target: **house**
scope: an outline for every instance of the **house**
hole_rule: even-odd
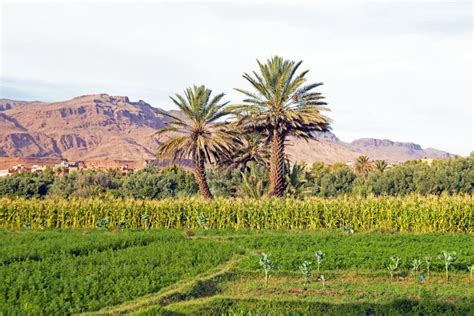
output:
[[[27,167],[21,164],[17,165],[8,169],[8,173],[10,174],[19,173],[27,172],[31,172],[31,168],[29,167]]]

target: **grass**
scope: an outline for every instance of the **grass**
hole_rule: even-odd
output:
[[[158,291],[165,287],[208,270],[228,260],[237,251],[234,246],[203,240],[187,240],[177,231],[128,232],[115,234],[105,231],[94,231],[90,236],[79,230],[72,230],[65,232],[50,231],[36,232],[2,232],[3,236],[1,246],[4,262],[0,267],[0,310],[6,314],[67,314],[99,309],[104,306],[115,305],[134,298]],[[120,243],[118,248],[116,242],[128,237],[133,241],[136,233],[139,240],[146,235],[148,239],[146,243]],[[39,254],[33,258],[25,257],[23,245],[30,242],[33,253]],[[50,243],[59,249],[64,246],[66,251],[54,251],[51,247]],[[86,244],[79,236],[92,243],[90,247]],[[101,245],[100,249],[93,249],[97,245]],[[76,251],[86,247],[87,251]],[[19,237],[12,239],[11,234]],[[102,236],[106,241],[100,242]],[[11,254],[6,251],[14,249]],[[18,249],[18,255],[13,251]]]
[[[473,314],[474,282],[470,277],[466,266],[474,262],[474,240],[472,234],[431,233],[427,234],[380,232],[345,234],[340,231],[282,231],[188,230],[110,231],[97,229],[77,230],[18,231],[0,230],[0,314],[61,314],[80,313],[115,314],[134,313],[143,315],[220,314],[254,315],[263,314],[335,314],[398,314],[409,313],[440,314]],[[305,260],[314,261],[315,250],[323,250],[327,255],[320,268],[326,279],[325,287],[319,282],[316,270],[306,286],[298,266]],[[422,258],[428,255],[433,257],[432,274],[426,281],[419,281],[408,269],[413,258]],[[264,276],[258,263],[260,252],[270,253],[278,268],[272,272],[268,287],[264,287]],[[444,278],[442,261],[436,257],[443,250],[456,251],[459,259],[451,267],[449,284]],[[403,258],[401,270],[391,282],[384,265],[392,254]]]

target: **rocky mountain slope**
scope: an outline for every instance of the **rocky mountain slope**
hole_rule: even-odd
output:
[[[154,135],[156,131],[165,126],[165,118],[159,113],[158,109],[143,101],[133,102],[126,97],[97,94],[77,97],[68,101],[48,103],[44,102],[29,102],[0,99],[0,157],[39,158],[64,158],[71,161],[106,160],[136,160],[153,159],[159,140]],[[424,149],[417,144],[375,139],[359,139],[349,143],[343,142],[331,133],[317,133],[318,139],[309,141],[290,139],[288,143],[288,153],[293,161],[305,161],[309,163],[320,161],[328,163],[353,161],[358,156],[364,154],[374,159],[383,159],[392,162],[428,157],[435,158],[443,158],[452,156],[448,153],[433,149]]]

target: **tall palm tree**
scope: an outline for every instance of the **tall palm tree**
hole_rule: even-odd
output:
[[[375,168],[378,172],[379,171],[382,175],[388,166],[387,162],[384,160],[376,160],[374,164]]]
[[[320,112],[328,109],[322,106],[327,104],[321,100],[324,98],[321,93],[312,91],[323,83],[316,83],[305,85],[308,70],[295,74],[303,61],[297,62],[286,60],[276,55],[264,64],[257,60],[259,68],[259,73],[253,72],[253,76],[247,73],[242,76],[253,86],[254,91],[235,89],[246,96],[242,104],[234,107],[238,113],[238,124],[243,130],[259,133],[265,136],[267,143],[271,143],[270,171],[270,195],[280,197],[284,195],[286,185],[285,180],[285,142],[288,136],[294,136],[306,139],[315,138],[312,132],[329,130],[330,120]]]
[[[355,168],[356,172],[363,175],[365,179],[368,175],[371,172],[373,167],[369,157],[367,156],[360,156],[356,159]]]
[[[180,160],[189,159],[193,161],[194,175],[202,196],[208,199],[212,199],[213,197],[208,185],[205,170],[205,165],[214,163],[219,159],[220,155],[227,154],[231,151],[232,145],[235,141],[235,137],[232,131],[227,128],[227,123],[221,120],[226,116],[232,113],[227,106],[228,102],[221,103],[224,94],[222,93],[215,96],[211,99],[211,90],[202,85],[185,89],[184,97],[178,94],[170,98],[182,113],[182,118],[166,112],[161,113],[172,120],[166,121],[167,127],[157,132],[157,135],[164,135],[169,136],[159,145],[158,152],[158,156],[164,158],[171,158],[173,162]]]

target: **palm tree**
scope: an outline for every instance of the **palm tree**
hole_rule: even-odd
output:
[[[243,130],[240,134],[241,136],[235,150],[231,152],[229,156],[221,158],[223,159],[219,163],[225,166],[229,169],[237,168],[241,171],[247,170],[252,163],[261,166],[268,167],[270,154],[270,150],[262,140],[262,136],[255,133],[245,133]]]
[[[378,172],[379,171],[382,175],[388,166],[385,160],[376,160],[374,164],[375,168]]]
[[[285,167],[285,142],[288,136],[294,136],[306,139],[315,138],[312,132],[317,131],[328,131],[330,120],[320,112],[328,109],[322,106],[327,104],[321,100],[324,98],[321,93],[311,91],[323,83],[316,83],[304,85],[308,70],[295,74],[303,61],[296,62],[285,60],[281,57],[275,56],[263,64],[258,59],[259,73],[254,71],[252,75],[246,73],[242,76],[251,84],[255,91],[237,90],[246,96],[242,104],[234,107],[238,112],[238,125],[245,131],[258,133],[264,135],[266,143],[271,143],[270,172],[270,195],[280,197],[284,195],[286,186],[284,173]]]
[[[286,164],[286,168],[288,171],[286,178],[287,186],[285,192],[287,197],[291,197],[300,198],[307,194],[311,192],[310,188],[307,186],[308,182],[306,175],[306,171],[307,167],[305,163],[296,163],[291,166],[288,160]]]
[[[254,162],[249,162],[247,168],[241,173],[242,177],[242,183],[238,186],[237,191],[243,196],[257,199],[262,197],[265,195],[266,189],[268,182],[266,178],[262,173],[263,167],[259,165]]]
[[[360,156],[356,159],[355,168],[356,172],[363,175],[365,179],[368,175],[372,170],[372,164],[368,156]]]
[[[175,116],[166,112],[161,113],[172,120],[166,122],[167,127],[157,132],[157,135],[166,135],[169,137],[159,145],[158,152],[158,156],[164,158],[171,158],[173,163],[177,160],[191,159],[193,163],[193,172],[201,193],[204,198],[213,199],[206,178],[205,165],[215,163],[221,155],[229,153],[235,140],[234,133],[227,128],[227,123],[220,119],[232,113],[227,106],[228,102],[220,103],[224,95],[223,93],[216,95],[211,100],[210,96],[212,91],[202,85],[191,88],[186,88],[184,97],[178,94],[170,98],[182,113],[182,117]]]

